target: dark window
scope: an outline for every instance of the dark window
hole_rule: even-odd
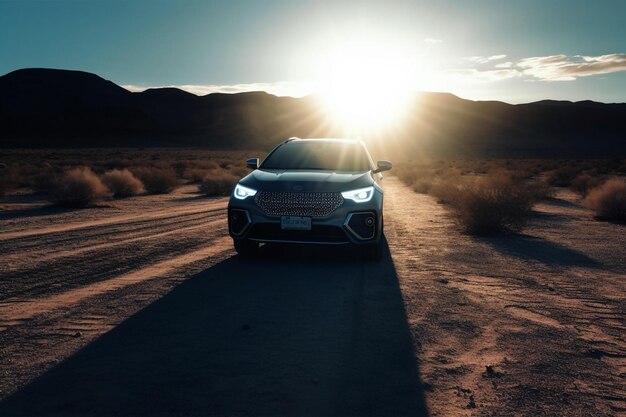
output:
[[[293,142],[285,144],[279,147],[267,157],[261,166],[262,169],[288,170],[294,169],[309,170],[350,171],[367,171],[371,169],[368,161],[369,159],[363,147],[357,143],[348,143],[316,142],[312,141],[310,142]]]

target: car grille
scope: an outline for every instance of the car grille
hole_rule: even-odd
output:
[[[336,209],[343,203],[343,199],[340,193],[324,192],[272,192],[264,191],[259,193],[255,199],[256,204],[267,214],[280,216],[285,215],[315,217],[322,217],[328,215]]]

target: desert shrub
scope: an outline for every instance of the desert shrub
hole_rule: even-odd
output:
[[[10,184],[8,176],[4,175],[1,171],[0,174],[0,197],[4,196],[8,191],[10,187]]]
[[[14,187],[14,181],[12,177],[12,174],[7,164],[0,163],[0,196],[4,196],[10,189]]]
[[[119,170],[118,168],[105,173],[102,177],[103,182],[115,198],[119,198],[133,196],[142,193],[144,189],[142,182],[134,176],[132,172],[127,169]]]
[[[626,180],[614,178],[607,181],[603,184],[589,191],[587,196],[584,201],[584,204],[595,211],[597,218],[622,222],[626,221]]]
[[[547,181],[549,185],[559,187],[568,187],[573,179],[577,177],[580,172],[580,170],[575,167],[571,165],[566,165],[556,169],[552,171],[547,174]]]
[[[231,175],[236,176],[234,177],[242,178],[246,176],[250,173],[250,169],[245,167],[231,167],[230,170]]]
[[[431,190],[433,183],[431,179],[420,179],[413,181],[413,182],[411,186],[414,191],[418,193],[424,194],[428,194]]]
[[[178,161],[171,164],[172,169],[174,170],[178,178],[183,178],[185,170],[187,169],[187,164],[182,161]]]
[[[77,207],[83,207],[108,196],[109,194],[106,188],[100,179],[90,168],[84,167],[71,169],[67,171],[56,180],[50,191],[51,198],[59,205]]]
[[[451,204],[456,197],[462,184],[470,183],[473,179],[467,176],[461,176],[457,170],[451,169],[443,171],[432,178],[432,182],[429,189],[429,194],[437,198],[437,201],[441,204]]]
[[[599,186],[606,181],[606,177],[590,175],[589,173],[583,173],[574,178],[570,183],[570,189],[584,197],[587,195],[590,190]]]
[[[152,194],[164,194],[172,192],[178,183],[176,173],[171,169],[165,169],[153,167],[141,167],[133,170],[134,175],[142,182],[147,193]]]
[[[209,196],[224,196],[229,195],[235,185],[238,181],[238,177],[234,176],[227,171],[223,170],[211,170],[205,177],[199,187],[199,191]]]
[[[29,180],[29,188],[35,192],[38,192],[47,194],[51,193],[55,189],[59,175],[63,172],[59,169],[55,169],[50,167],[47,167],[42,169],[38,172],[32,175]]]
[[[519,183],[523,183],[522,187],[523,186],[528,194],[534,201],[538,201],[554,197],[554,191],[552,187],[546,182],[542,180],[536,179],[532,180],[522,181],[518,179],[517,182]],[[515,177],[513,177],[515,182]]]
[[[429,190],[429,194],[437,198],[437,202],[441,204],[451,204],[458,194],[459,188],[460,183],[449,181],[443,179],[439,179],[431,184]]]
[[[219,169],[220,167],[218,163],[214,161],[209,160],[207,161],[202,161],[195,163],[196,167],[205,169],[206,170]]]
[[[197,183],[202,181],[204,177],[208,174],[209,170],[208,169],[198,168],[189,168],[185,170],[183,174],[183,178],[193,183]]]
[[[511,176],[501,174],[484,177],[470,183],[460,185],[454,194],[450,196],[450,204],[456,215],[459,223],[468,233],[481,235],[517,231],[523,227],[529,216],[536,197],[530,189],[522,182],[514,180]]]

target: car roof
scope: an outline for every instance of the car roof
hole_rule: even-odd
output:
[[[304,139],[293,137],[286,140],[285,143],[290,143],[295,142],[299,143],[314,142],[318,143],[321,142],[332,143],[355,144],[359,144],[363,142],[359,139],[337,138],[308,138]]]

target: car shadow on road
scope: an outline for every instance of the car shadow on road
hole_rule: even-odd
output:
[[[203,415],[310,415],[321,416],[344,415],[427,415],[419,372],[396,273],[388,248],[381,262],[369,262],[343,250],[297,247],[263,246],[257,259],[247,260],[234,256],[190,278],[170,292],[0,403],[0,415]]]
[[[594,268],[602,268],[602,264],[596,260],[579,251],[560,244],[532,236],[524,235],[509,235],[507,236],[485,238],[476,238],[482,241],[486,242],[499,252],[522,259],[538,261],[549,266],[580,266]]]

